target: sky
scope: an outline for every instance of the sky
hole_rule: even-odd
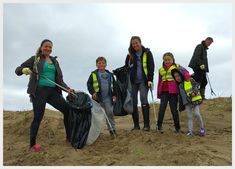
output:
[[[218,97],[228,96],[232,96],[232,5],[228,3],[103,3],[49,4],[29,4],[3,4],[3,110],[28,110],[33,108],[26,93],[29,77],[24,75],[18,76],[14,73],[17,66],[35,54],[40,44],[43,39],[49,39],[53,41],[53,50],[52,55],[57,56],[67,85],[76,90],[81,90],[87,92],[86,82],[91,72],[96,68],[95,61],[98,56],[105,56],[107,60],[107,69],[111,71],[124,65],[125,59],[127,54],[131,36],[136,35],[141,37],[142,45],[149,48],[153,54],[155,63],[154,90],[154,101],[160,101],[156,98],[157,88],[158,70],[162,64],[162,57],[165,52],[173,52],[176,62],[183,66],[192,73],[192,71],[188,66],[195,47],[204,39],[209,36],[213,37],[214,41],[207,51],[210,71],[209,76],[212,87]],[[206,96],[211,99],[209,83],[206,89]],[[150,95],[149,96],[149,102],[152,102]],[[67,93],[63,93],[65,97]]]

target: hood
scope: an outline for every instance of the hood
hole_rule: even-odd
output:
[[[182,81],[185,81],[186,79],[187,78],[183,75],[185,75],[185,71],[188,71],[182,67],[177,67],[179,68],[175,68],[171,70],[171,74],[175,81],[175,77],[172,75],[176,72],[178,72],[180,75],[182,79]]]

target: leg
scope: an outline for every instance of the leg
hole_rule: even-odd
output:
[[[106,101],[104,102],[105,112],[109,121],[109,124],[106,118],[106,121],[107,125],[110,132],[113,132],[111,131],[115,132],[116,130],[114,118],[113,112],[113,108],[111,103],[110,100]],[[111,128],[110,126],[111,124]]]
[[[201,114],[200,113],[200,106],[198,105],[197,104],[194,108],[195,115],[199,123],[200,127],[200,128],[204,128],[204,126]]]
[[[194,73],[194,77],[195,81],[198,81],[196,82],[200,83],[200,93],[203,99],[205,98],[205,88],[207,84],[206,73],[206,72],[200,69],[193,69]]]
[[[202,99],[206,100],[205,99],[205,91],[207,83],[206,72],[202,72],[201,75],[201,80],[200,93],[202,97]]]
[[[32,101],[33,107],[34,116],[33,120],[31,124],[30,133],[30,145],[31,147],[35,145],[36,145],[36,139],[39,127],[44,114],[46,104],[47,96],[48,92],[43,88],[38,88],[36,92],[36,97],[32,97]]]
[[[193,115],[192,110],[192,105],[190,104],[186,105],[185,108],[187,113],[188,119],[188,131],[191,132],[193,131],[193,123],[192,119]]]
[[[140,86],[140,98],[142,107],[142,111],[144,123],[144,128],[142,128],[146,131],[149,131],[150,127],[149,120],[149,110],[148,95],[148,90],[149,90],[145,83],[141,83]]]
[[[62,95],[58,93],[59,92],[55,90],[57,89],[51,89],[53,90],[52,93],[49,98],[48,103],[58,110],[63,113],[64,117],[64,123],[66,134],[66,138],[69,139],[71,138],[71,135],[69,125],[69,106],[65,100],[62,96]]]
[[[139,125],[139,118],[137,105],[138,103],[138,94],[139,86],[136,84],[132,84],[132,89],[133,105],[133,111],[132,116],[134,124],[134,129],[138,129],[140,128]]]
[[[177,108],[178,100],[178,94],[170,94],[170,98],[169,101],[170,107],[174,122],[176,132],[178,132],[180,129],[180,125],[179,116]]]
[[[162,125],[163,121],[166,108],[168,101],[169,93],[167,93],[163,92],[161,95],[160,102],[160,106],[158,114],[158,119],[157,124],[158,130],[161,130],[162,129]]]

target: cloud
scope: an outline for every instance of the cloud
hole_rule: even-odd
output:
[[[82,3],[80,4],[4,4],[3,43],[4,52],[3,50],[4,96],[4,108],[21,108],[23,105],[28,108],[32,105],[24,100],[27,99],[26,89],[28,81],[28,77],[24,76],[19,77],[14,74],[15,68],[31,56],[34,55],[42,40],[46,38],[50,39],[54,42],[52,55],[57,55],[61,67],[64,75],[64,80],[71,88],[87,91],[86,86],[86,82],[89,75],[92,70],[96,69],[95,60],[98,56],[106,56],[108,63],[107,69],[111,70],[124,65],[125,58],[128,50],[130,37],[133,35],[140,35],[144,46],[149,47],[153,53],[156,67],[154,81],[157,85],[158,70],[162,63],[162,54],[169,51],[174,54],[178,63],[187,67],[188,63],[191,58],[195,46],[201,42],[208,35],[212,36],[215,40],[208,51],[208,56],[211,70],[210,74],[215,84],[220,84],[215,86],[218,91],[227,88],[226,95],[231,93],[232,88],[230,82],[226,87],[219,80],[230,80],[229,70],[231,68],[232,48],[232,9],[231,5],[219,3],[217,4],[189,4],[135,3],[137,4],[129,3]],[[224,77],[220,79],[215,78],[215,71],[224,72]],[[14,96],[14,92],[19,93]],[[20,94],[24,91],[24,95]]]

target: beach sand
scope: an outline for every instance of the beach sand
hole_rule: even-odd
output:
[[[29,130],[33,115],[32,111],[13,112],[3,111],[3,165],[6,166],[103,166],[172,166],[232,166],[232,98],[216,98],[204,102],[201,106],[201,112],[207,132],[205,137],[199,137],[198,132],[199,128],[194,117],[194,131],[195,135],[192,137],[186,136],[187,128],[187,119],[186,112],[180,112],[181,129],[181,133],[175,133],[171,113],[168,105],[165,115],[164,122],[164,134],[156,132],[156,123],[152,109],[150,114],[151,124],[151,129],[149,133],[142,130],[136,131],[131,131],[133,124],[131,115],[120,117],[115,117],[117,129],[118,138],[112,138],[108,131],[104,120],[102,131],[95,143],[91,145],[87,145],[82,149],[75,150],[72,146],[65,141],[65,133],[63,123],[63,118],[62,113],[50,110],[46,110],[45,114],[40,126],[37,141],[42,147],[42,151],[34,152],[29,149]],[[139,111],[141,129],[143,126],[142,113]],[[155,105],[158,114],[159,104]]]

